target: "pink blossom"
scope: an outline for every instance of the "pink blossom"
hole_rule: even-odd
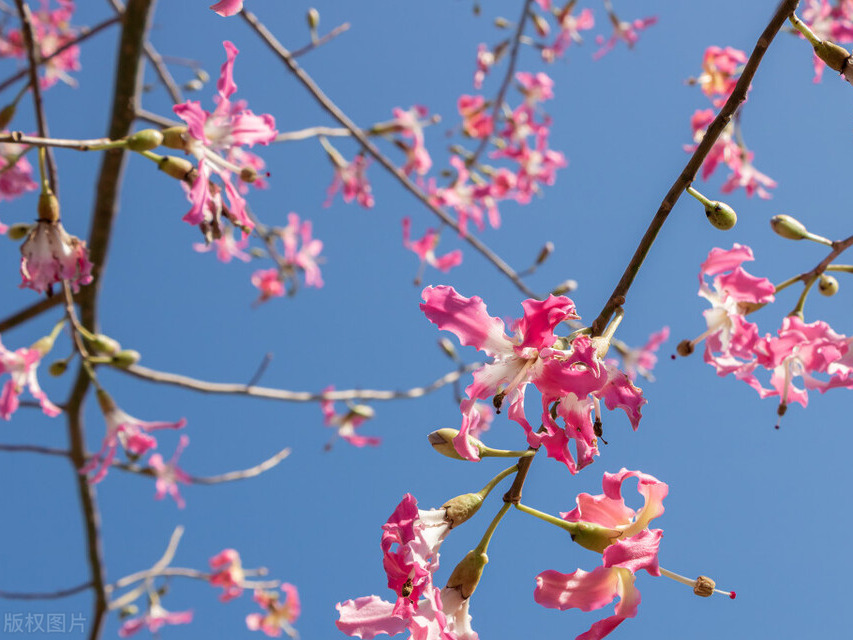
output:
[[[425,263],[443,272],[447,272],[452,268],[462,263],[462,252],[458,249],[449,252],[439,257],[434,253],[441,237],[434,229],[428,229],[420,240],[411,241],[411,220],[408,216],[402,220],[403,230],[403,246],[412,251],[420,258],[422,267]]]
[[[251,230],[254,226],[245,209],[245,201],[239,194],[231,179],[232,173],[240,175],[242,167],[234,163],[243,157],[242,145],[268,144],[274,140],[277,133],[273,116],[268,114],[256,115],[247,109],[245,101],[231,102],[231,97],[238,89],[233,80],[233,66],[238,50],[231,42],[225,40],[226,61],[221,68],[220,77],[217,83],[216,109],[211,113],[203,110],[198,101],[188,101],[173,108],[174,112],[188,124],[185,138],[186,150],[198,158],[198,175],[189,192],[192,207],[184,217],[185,222],[203,227],[218,227],[218,212],[224,212],[232,223],[246,231]],[[220,188],[211,184],[210,180],[214,174],[219,176],[229,203],[228,209],[222,206]]]
[[[176,422],[147,422],[139,420],[120,410],[105,390],[98,390],[97,398],[106,423],[106,434],[100,451],[96,454],[78,471],[82,474],[95,473],[89,480],[93,485],[104,479],[115,457],[120,443],[130,457],[139,457],[157,446],[156,441],[148,432],[163,429],[179,429],[184,427],[187,421],[183,418]]]
[[[818,38],[823,40],[827,39],[838,44],[842,44],[853,42],[853,5],[848,1],[842,1],[833,5],[827,0],[803,0],[801,16],[802,20],[815,34]],[[814,75],[813,81],[816,83],[820,81],[825,65],[815,53],[813,57]]]
[[[282,297],[285,293],[285,286],[279,269],[275,268],[257,270],[251,277],[251,283],[260,290],[260,295],[256,302],[258,304],[265,302],[273,297]]]
[[[603,36],[596,36],[596,42],[601,48],[593,55],[593,59],[599,59],[612,50],[619,41],[624,41],[630,49],[639,41],[639,32],[657,23],[657,17],[649,17],[641,19],[636,19],[630,22],[620,21],[611,15],[611,22],[614,28],[613,32],[610,38],[605,40]]]
[[[388,602],[375,595],[350,600],[338,604],[339,618],[336,624],[339,630],[349,635],[368,640],[381,633],[392,635],[408,630],[414,638],[426,640],[476,640],[477,636],[470,628],[467,599],[461,600],[457,589],[440,590],[434,586],[433,577],[438,567],[439,549],[450,528],[444,509],[423,511],[417,508],[417,500],[407,493],[383,527],[381,546],[388,585],[396,597],[395,602]]]
[[[10,143],[0,143],[0,200],[11,200],[26,192],[35,190],[39,187],[32,179],[32,168],[29,162],[23,155],[26,147]],[[5,233],[7,226],[0,224],[0,234]],[[10,167],[7,165],[15,165]]]
[[[70,20],[75,6],[71,0],[57,0],[58,8],[49,10],[49,0],[42,0],[41,8],[31,13],[31,21],[34,33],[34,40],[39,50],[38,55],[43,59],[50,57],[57,50],[77,38],[77,30],[70,26]],[[80,52],[78,45],[72,45],[43,64],[44,74],[39,81],[41,88],[45,89],[51,87],[59,80],[76,87],[76,82],[67,72],[80,70],[79,56]],[[6,56],[26,59],[26,49],[23,36],[19,29],[12,29],[0,35],[0,57]]]
[[[249,630],[260,630],[270,637],[280,637],[283,631],[293,638],[299,636],[291,624],[300,616],[301,608],[299,596],[295,585],[284,583],[281,588],[285,595],[284,601],[279,603],[278,594],[274,592],[255,590],[254,600],[265,610],[265,614],[253,613],[246,616],[246,624]]]
[[[487,112],[488,106],[482,96],[461,95],[457,102],[457,108],[459,113],[463,119],[463,131],[465,135],[474,138],[479,139],[488,137],[493,132],[493,122],[491,114]]]
[[[478,47],[476,59],[476,68],[473,85],[476,90],[480,90],[486,75],[495,62],[495,55],[487,45],[480,43]]]
[[[600,609],[618,597],[619,601],[613,615],[594,623],[588,631],[578,636],[576,640],[599,640],[607,635],[627,618],[635,616],[640,602],[640,594],[634,585],[636,572],[643,569],[653,576],[659,576],[658,547],[663,533],[660,529],[648,530],[650,522],[665,511],[662,502],[668,492],[668,486],[649,475],[623,468],[618,474],[605,473],[603,482],[604,494],[594,496],[584,493],[577,496],[577,508],[561,515],[566,521],[591,523],[610,531],[603,542],[603,565],[590,572],[578,570],[570,574],[549,570],[538,574],[534,599],[543,606],[560,609],[578,608],[584,611]],[[638,478],[638,490],[644,499],[644,506],[636,512],[625,505],[621,492],[623,482],[630,477]]]
[[[151,633],[156,634],[165,625],[169,624],[173,625],[191,623],[193,616],[193,611],[171,612],[165,610],[156,600],[151,603],[147,612],[142,616],[125,621],[119,630],[118,635],[123,638],[133,635],[146,626]]]
[[[154,471],[156,479],[156,490],[155,499],[161,500],[168,493],[174,500],[179,508],[184,509],[185,502],[180,494],[177,483],[189,484],[191,480],[190,476],[177,466],[177,461],[185,447],[189,444],[188,436],[182,435],[171,460],[165,464],[162,454],[157,453],[150,456],[148,464]]]
[[[582,43],[581,31],[592,29],[594,25],[594,17],[592,11],[588,8],[582,9],[578,15],[572,15],[573,5],[569,2],[559,13],[557,17],[560,29],[553,44],[542,49],[542,56],[544,60],[551,61],[563,54],[573,41],[578,44]]]
[[[339,414],[334,410],[334,400],[323,400],[320,405],[324,418],[325,425],[336,429],[336,435],[342,438],[354,447],[377,446],[381,443],[381,438],[369,436],[361,436],[354,431],[374,415],[373,409],[365,405],[349,405],[347,413]],[[334,391],[334,386],[330,386],[324,389],[324,393]],[[331,442],[326,445],[327,449],[331,448]]]
[[[222,551],[209,560],[210,567],[214,570],[209,579],[211,585],[223,588],[223,592],[220,597],[220,601],[226,602],[242,595],[245,576],[239,553],[235,550],[229,548]]]
[[[728,164],[733,171],[721,187],[722,193],[728,193],[739,187],[744,187],[746,194],[751,197],[756,192],[761,198],[768,199],[772,196],[764,187],[771,188],[777,187],[777,182],[759,171],[752,165],[753,152],[742,150],[739,154],[735,155]]]
[[[226,17],[235,15],[243,10],[243,0],[220,0],[209,7],[215,12],[221,16]]]
[[[342,191],[342,197],[347,204],[355,199],[358,204],[365,208],[372,208],[375,202],[371,192],[371,187],[366,175],[366,170],[370,163],[362,154],[358,154],[351,162],[347,162],[341,158],[339,162],[334,157],[335,169],[333,181],[327,191],[327,199],[323,206],[330,206],[334,196],[338,191]]]
[[[638,374],[649,379],[653,379],[651,372],[654,368],[657,362],[656,352],[659,348],[669,337],[670,331],[668,326],[664,326],[660,331],[651,334],[646,344],[642,347],[635,349],[630,349],[621,354],[624,371],[631,380],[635,380]]]
[[[29,287],[39,293],[43,293],[51,289],[53,284],[67,281],[75,293],[79,291],[79,286],[89,284],[92,280],[91,270],[93,266],[89,261],[85,242],[67,233],[58,219],[54,221],[38,220],[20,247],[22,257],[20,268],[22,279],[21,288]]]
[[[458,213],[458,223],[461,236],[467,234],[468,219],[472,219],[480,230],[485,229],[484,214],[487,214],[491,226],[495,228],[500,227],[500,215],[494,198],[492,185],[485,183],[478,183],[472,184],[467,181],[471,175],[463,160],[457,156],[452,156],[449,163],[457,170],[457,177],[449,187],[443,188],[430,188],[431,194],[437,204],[451,207]]]
[[[407,110],[397,108],[393,109],[394,120],[392,122],[394,129],[402,135],[403,140],[396,143],[405,151],[407,159],[406,163],[403,167],[403,172],[408,175],[414,172],[418,175],[425,175],[432,166],[432,161],[425,146],[422,120],[428,115],[428,110],[422,106],[416,105]]]
[[[0,375],[9,374],[10,378],[4,385],[0,394],[0,416],[5,420],[10,420],[12,415],[18,408],[20,395],[26,386],[32,396],[39,400],[43,412],[47,415],[53,417],[62,412],[50,401],[45,392],[41,390],[36,375],[36,370],[41,360],[47,354],[38,342],[30,348],[20,348],[14,351],[7,350],[0,342]]]
[[[521,87],[521,91],[525,98],[525,102],[532,105],[554,97],[553,90],[553,81],[548,75],[543,72],[539,72],[535,74],[528,72],[519,72],[514,76]]]
[[[233,227],[229,227],[220,237],[207,244],[203,243],[193,243],[193,249],[198,252],[208,252],[215,249],[217,259],[225,263],[229,263],[233,257],[244,262],[250,262],[251,256],[243,251],[249,244],[249,238],[245,237],[238,240],[234,239]]]
[[[319,288],[324,285],[318,263],[323,246],[323,242],[318,239],[312,238],[312,223],[307,220],[300,222],[299,216],[291,211],[288,215],[288,225],[280,230],[279,234],[282,240],[284,248],[284,259],[286,263],[304,271],[305,285]]]
[[[703,72],[698,81],[704,94],[711,99],[715,107],[721,107],[734,89],[740,74],[740,67],[746,63],[747,57],[743,51],[730,47],[722,48],[715,46],[709,46],[705,52],[702,64]]]

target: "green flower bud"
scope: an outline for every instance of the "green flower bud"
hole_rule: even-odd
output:
[[[459,434],[458,430],[450,428],[444,428],[433,432],[428,435],[428,439],[430,443],[436,451],[447,457],[460,460],[466,460],[456,450],[452,441]],[[468,435],[468,440],[471,445],[477,448],[481,456],[487,448],[482,442]]]
[[[310,30],[315,32],[318,27],[320,22],[320,15],[317,9],[312,7],[308,11],[306,15],[306,19]]]
[[[822,274],[819,279],[818,285],[818,289],[821,294],[825,296],[830,297],[834,295],[838,292],[839,286],[837,279],[826,274]]]
[[[8,239],[16,241],[25,238],[30,232],[33,226],[26,223],[15,223],[8,228],[7,235]]]
[[[141,355],[137,350],[126,349],[120,351],[113,356],[112,363],[115,366],[119,368],[126,368],[137,363],[141,359]]]
[[[90,343],[97,352],[108,355],[114,355],[121,350],[121,346],[119,342],[104,334],[96,334]]]
[[[551,292],[552,295],[559,296],[571,291],[577,289],[578,285],[577,280],[569,279],[564,281],[555,287]]]
[[[476,514],[483,502],[483,496],[477,493],[467,493],[455,497],[448,501],[442,506],[446,511],[446,521],[449,522],[451,529],[456,526],[465,522]]]
[[[737,216],[734,210],[728,205],[722,202],[716,201],[712,201],[705,209],[706,216],[711,224],[715,227],[722,230],[728,230],[734,227],[737,221]]]
[[[62,375],[66,372],[68,365],[67,361],[63,360],[58,360],[50,364],[48,371],[51,376],[58,377]]]
[[[169,148],[182,150],[186,150],[186,142],[183,135],[187,132],[186,126],[174,126],[169,128],[162,130],[163,139],[161,144]]]
[[[126,145],[129,150],[138,152],[151,150],[163,144],[164,136],[160,131],[153,129],[144,129],[133,134],[126,139]]]
[[[158,168],[170,176],[179,180],[186,180],[190,178],[195,169],[193,164],[188,159],[172,156],[164,156],[158,164]]]
[[[809,233],[804,225],[793,217],[784,214],[772,217],[770,221],[771,226],[774,232],[784,238],[794,240],[801,240],[808,237]]]
[[[366,405],[357,404],[349,407],[349,413],[347,417],[369,419],[374,417],[375,413],[371,406]]]
[[[460,563],[456,566],[448,579],[446,587],[458,589],[463,599],[469,598],[475,590],[482,575],[483,570],[488,561],[488,557],[486,553],[471,550]]]
[[[838,72],[842,71],[850,55],[848,51],[842,47],[830,41],[823,40],[814,46],[815,54],[832,69]]]

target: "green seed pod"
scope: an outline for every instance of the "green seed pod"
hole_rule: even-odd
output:
[[[735,212],[730,206],[725,203],[717,201],[714,201],[705,207],[706,216],[711,224],[715,227],[722,230],[731,230],[736,224],[737,220],[737,216]]]
[[[833,42],[824,40],[814,46],[815,54],[832,69],[838,72],[842,71],[848,58],[850,57],[850,52]]]
[[[818,284],[818,289],[821,294],[825,296],[830,297],[834,295],[838,292],[839,286],[837,279],[826,274],[822,274],[819,279]]]
[[[805,226],[793,217],[784,214],[772,217],[770,221],[771,226],[774,232],[784,238],[794,240],[801,240],[808,237],[809,233]]]

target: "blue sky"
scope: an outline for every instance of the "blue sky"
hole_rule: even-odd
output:
[[[767,226],[771,215],[790,213],[830,239],[848,236],[847,158],[851,140],[850,87],[828,72],[820,85],[812,82],[811,51],[805,43],[782,33],[761,66],[741,119],[757,167],[779,182],[770,201],[734,193],[724,198],[740,215],[736,229],[725,233],[708,226],[701,206],[687,196],[678,203],[630,293],[618,337],[636,346],[665,324],[673,334],[662,350],[655,383],[641,382],[648,403],[636,434],[622,415],[607,414],[602,456],[576,477],[551,460],[537,459],[525,487],[524,502],[551,513],[572,509],[577,492],[600,493],[602,472],[637,468],[668,483],[661,566],[689,576],[708,574],[739,597],[699,599],[677,583],[641,574],[636,581],[643,597],[638,616],[613,632],[611,638],[805,637],[819,621],[825,637],[844,637],[847,577],[835,553],[853,522],[846,505],[850,436],[849,392],[812,393],[809,409],[792,406],[776,432],[776,405],[734,379],[721,379],[698,357],[669,360],[678,341],[702,333],[704,302],[696,296],[698,267],[712,247],[749,244],[757,256],[748,271],[778,282],[812,267],[826,254],[822,247],[780,239]],[[400,389],[429,383],[454,367],[435,345],[441,334],[418,310],[417,259],[401,245],[401,217],[411,216],[418,232],[437,221],[375,163],[368,171],[377,205],[370,211],[336,199],[324,208],[332,167],[316,139],[260,150],[271,171],[269,190],[252,192],[249,203],[263,221],[283,225],[291,210],[310,220],[323,244],[325,286],[255,307],[249,275],[267,262],[223,264],[191,249],[199,233],[180,220],[188,206],[180,187],[139,157],[129,163],[102,295],[101,330],[142,353],[144,366],[212,381],[246,382],[267,353],[273,354],[261,385],[316,392],[326,387]],[[224,485],[183,487],[187,508],[153,500],[153,480],[113,470],[98,489],[108,581],[153,565],[178,524],[186,528],[174,565],[205,569],[209,558],[227,546],[240,550],[246,567],[266,566],[272,576],[298,585],[304,610],[296,626],[304,639],[345,637],[335,629],[335,602],[373,593],[389,598],[379,547],[380,527],[407,491],[426,509],[481,486],[505,466],[501,461],[462,463],[437,456],[425,441],[430,430],[460,425],[458,408],[449,387],[417,400],[372,403],[377,415],[360,430],[384,438],[380,448],[354,449],[338,439],[331,450],[318,405],[195,394],[104,370],[101,381],[125,411],[144,420],[187,420],[190,443],[180,465],[195,476],[251,467],[288,445],[292,456],[259,478]],[[484,231],[480,238],[520,271],[549,239],[557,250],[527,283],[541,292],[570,277],[580,284],[571,296],[590,323],[605,302],[649,220],[687,159],[691,114],[709,101],[685,80],[700,73],[703,51],[712,44],[750,50],[777,2],[637,3],[621,0],[615,6],[624,18],[659,16],[632,52],[622,46],[596,62],[591,40],[544,70],[555,80],[551,146],[564,152],[570,163],[531,205],[505,204],[501,229]],[[495,15],[515,19],[520,2],[491,2],[476,17],[469,2],[317,2],[323,32],[347,21],[349,31],[301,59],[301,64],[352,119],[363,126],[390,119],[392,108],[423,104],[443,119],[426,133],[436,178],[447,165],[459,94],[471,93],[476,47],[508,36],[491,25]],[[73,471],[63,459],[2,452],[4,526],[0,546],[0,591],[50,591],[86,582],[88,569]],[[600,558],[572,544],[564,532],[514,511],[505,518],[490,547],[490,562],[471,604],[475,630],[485,639],[521,637],[575,638],[605,612],[548,611],[533,602],[534,577],[543,570],[593,570]],[[280,132],[334,123],[238,18],[220,19],[199,2],[160,3],[150,37],[162,54],[197,60],[215,79],[228,38],[241,50],[234,71],[239,93],[256,113],[273,113]],[[87,138],[102,135],[109,102],[116,31],[109,31],[85,44],[78,89],[58,85],[46,94],[51,131],[56,137]],[[250,637],[244,615],[258,610],[248,594],[224,606],[206,583],[174,579],[162,604],[169,610],[195,610],[193,626],[165,628],[163,637]],[[452,234],[444,233],[441,247],[465,249],[465,262],[450,273],[427,272],[424,284],[450,284],[465,296],[482,296],[493,316],[519,317],[523,298],[507,279]],[[74,234],[86,236],[99,156],[68,151],[58,153],[64,225]],[[24,407],[3,430],[2,441],[67,448],[65,423]],[[303,6],[269,0],[248,0],[248,5],[291,50],[308,42]],[[439,584],[477,540],[500,505],[497,490],[476,518],[453,532],[442,547]],[[842,274],[838,297],[808,300],[806,320],[825,319],[839,332],[850,333],[848,285]],[[7,275],[2,316],[33,302],[34,292],[18,289],[18,246],[2,242],[0,267]],[[37,612],[90,613],[89,594],[53,601],[0,601],[2,614]],[[59,316],[57,310],[1,336],[7,348],[23,347],[48,332]],[[793,287],[755,316],[762,332],[774,332],[800,292]],[[522,430],[501,416],[487,436],[490,445],[522,448]],[[4,223],[32,218],[35,195],[0,205]],[[80,3],[75,23],[92,25],[111,14],[108,3]],[[86,427],[89,450],[99,449],[104,420],[90,401]],[[170,117],[169,97],[157,86],[142,99],[147,109]],[[42,371],[42,384],[55,401],[66,397],[70,376],[52,380]],[[543,70],[536,52],[523,48],[518,69]],[[213,82],[188,97],[212,109]],[[180,434],[164,433],[158,449],[169,458]],[[718,198],[723,169],[699,190]],[[488,77],[483,95],[495,95],[503,66]],[[14,128],[35,129],[24,102]],[[595,2],[596,32],[608,32],[604,10]],[[351,140],[333,141],[348,159],[359,150]],[[113,616],[103,637],[114,637],[119,624]],[[475,363],[480,354],[462,347],[461,357]],[[180,82],[193,75],[175,66]]]

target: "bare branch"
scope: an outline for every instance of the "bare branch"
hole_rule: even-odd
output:
[[[89,589],[94,585],[91,581],[70,588],[51,592],[44,592],[40,593],[36,592],[12,592],[0,590],[0,598],[14,600],[44,600],[59,599],[71,596]]]

